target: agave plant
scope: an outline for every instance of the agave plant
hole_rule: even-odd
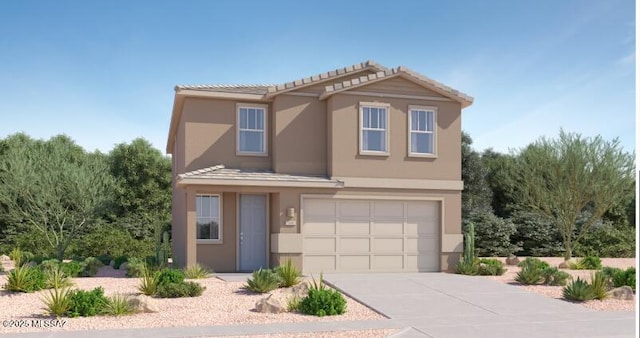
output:
[[[252,273],[252,278],[247,279],[247,283],[244,288],[254,292],[263,293],[269,292],[277,288],[280,284],[280,279],[276,273],[269,269],[260,269]]]
[[[563,292],[563,297],[568,300],[575,301],[586,301],[594,299],[594,294],[592,286],[590,285],[584,280],[578,277],[578,278],[574,280],[564,287]]]

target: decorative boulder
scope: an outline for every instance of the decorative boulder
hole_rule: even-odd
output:
[[[157,306],[152,298],[144,295],[138,295],[140,296],[135,296],[129,299],[129,303],[135,311],[133,312],[148,313],[154,313],[159,311]]]
[[[557,266],[561,269],[570,269],[572,264],[574,264],[575,263],[571,260],[566,260],[568,261],[564,261]]]
[[[264,313],[281,313],[287,311],[287,303],[282,300],[284,299],[278,298],[274,298],[272,293],[266,297],[256,302],[255,308],[257,312]]]
[[[10,256],[5,255],[1,255],[0,257],[0,261],[4,262],[8,262],[12,260],[8,257]]]
[[[115,261],[113,260],[111,260],[109,264],[109,266],[114,267],[115,265]]]
[[[290,292],[292,297],[295,297],[302,298],[307,296],[309,288],[307,283],[303,282],[300,283],[290,288]]]
[[[127,270],[128,263],[126,262],[125,262],[121,264],[119,268],[121,270]],[[115,261],[114,264],[115,266]]]
[[[514,255],[509,255],[506,259],[506,265],[514,266],[519,264],[520,261],[518,257]]]
[[[623,300],[633,300],[634,298],[634,294],[632,288],[628,286],[620,286],[622,287],[615,288],[607,292],[607,295],[609,298]]]

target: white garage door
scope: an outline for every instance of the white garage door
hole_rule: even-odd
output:
[[[302,233],[303,237],[303,269],[305,273],[334,272],[382,272],[439,271],[440,203],[436,201],[413,201],[367,200],[304,198],[303,203]]]

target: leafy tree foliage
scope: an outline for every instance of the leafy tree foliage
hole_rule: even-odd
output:
[[[491,212],[491,204],[492,192],[486,181],[487,170],[484,166],[479,153],[472,149],[472,140],[469,134],[462,132],[462,178],[464,182],[464,189],[462,193],[462,215],[463,223],[467,224],[472,212]]]
[[[487,171],[486,178],[487,184],[492,192],[492,198],[491,205],[496,215],[503,218],[507,218],[511,216],[514,205],[514,192],[516,185],[516,161],[514,156],[509,154],[504,154],[496,152],[491,149],[486,149],[482,155],[482,162]]]
[[[563,242],[565,259],[571,259],[574,243],[584,237],[595,222],[601,218],[607,210],[624,203],[634,179],[634,161],[633,156],[623,151],[617,139],[607,143],[601,137],[583,138],[578,134],[561,132],[557,139],[543,138],[523,150],[518,157],[517,198],[523,208],[528,208],[552,220],[560,232]],[[590,214],[589,218],[577,229],[577,222],[581,214],[586,212]]]
[[[510,221],[516,226],[516,231],[511,238],[512,242],[517,243],[521,243],[522,250],[518,254],[524,256],[555,256],[563,251],[562,239],[557,227],[553,224],[552,220],[548,219],[538,213],[529,211],[517,210],[511,216]]]
[[[493,213],[484,211],[472,211],[468,222],[475,225],[475,245],[478,256],[506,256],[519,250],[521,248],[516,244],[512,244],[511,238],[516,232],[516,227],[510,220],[506,220],[496,216]]]

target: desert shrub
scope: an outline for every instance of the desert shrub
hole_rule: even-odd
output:
[[[530,285],[539,284],[544,281],[544,271],[550,267],[547,263],[535,258],[528,258],[518,264],[522,268],[516,275],[515,280],[521,284]]]
[[[120,268],[123,263],[128,261],[128,257],[123,255],[116,257],[114,260],[114,264],[113,268],[116,269],[120,269]]]
[[[534,212],[518,210],[511,215],[510,221],[516,226],[516,233],[511,236],[512,243],[520,243],[522,248],[517,254],[521,256],[556,256],[564,251],[562,239],[557,227],[549,220]]]
[[[344,313],[346,309],[346,301],[340,292],[325,287],[321,274],[319,283],[316,283],[315,278],[309,289],[308,295],[301,300],[299,306],[300,311],[305,314],[318,316],[335,315],[339,315]]]
[[[594,297],[593,288],[585,281],[578,277],[578,278],[572,281],[566,286],[563,289],[563,297],[568,300],[575,301],[585,301],[592,300]]]
[[[296,312],[300,310],[300,306],[302,299],[302,298],[296,295],[294,295],[294,296],[288,299],[287,302],[287,311],[290,312]]]
[[[15,266],[21,266],[25,264],[30,262],[34,255],[28,251],[24,251],[19,248],[20,247],[15,247],[9,254],[9,258],[13,261],[14,261]]]
[[[497,259],[492,259],[484,258],[479,260],[478,265],[478,273],[481,275],[491,275],[496,276],[504,274],[507,271],[502,262]]]
[[[607,297],[608,285],[608,281],[606,275],[600,271],[592,274],[591,277],[591,281],[590,285],[592,289],[594,299],[602,300]]]
[[[135,257],[128,260],[126,270],[127,270],[126,275],[129,277],[141,277],[146,266],[145,262],[142,260],[138,258]]]
[[[49,290],[42,300],[45,306],[44,308],[43,308],[48,315],[59,317],[66,315],[69,311],[71,306],[71,289],[64,287],[54,287],[53,290]]]
[[[65,274],[66,275],[70,277],[76,277],[80,276],[80,275],[84,269],[84,264],[78,261],[73,260],[73,261],[58,263]]]
[[[106,266],[110,264],[113,259],[113,258],[111,255],[107,254],[102,254],[96,257],[102,264]]]
[[[104,313],[106,307],[109,301],[104,295],[104,289],[101,287],[97,287],[90,291],[80,290],[73,290],[69,298],[70,304],[68,313],[70,317],[76,317],[80,316],[85,317],[98,315]]]
[[[185,275],[182,271],[178,269],[165,268],[159,271],[158,278],[158,285],[163,285],[172,283],[176,284],[180,284],[184,282]]]
[[[134,257],[144,257],[154,252],[154,242],[150,240],[138,240],[127,231],[119,228],[115,225],[111,224],[100,224],[99,226],[93,227],[90,231],[83,235],[81,241],[76,241],[69,247],[68,251],[71,256],[84,257],[96,257],[100,255],[109,255],[113,257],[123,256]],[[108,261],[105,265],[109,265]]]
[[[285,264],[276,268],[275,271],[280,279],[280,287],[290,287],[296,285],[300,282],[300,277],[301,275],[298,269],[294,266],[292,260],[288,259]]]
[[[72,281],[68,276],[64,274],[64,272],[58,264],[56,267],[43,269],[46,277],[45,280],[45,288],[61,288],[68,287],[72,285]]]
[[[24,292],[29,293],[41,290],[46,287],[46,274],[39,268],[26,265],[22,266],[17,266],[7,274],[7,282],[4,286],[5,289],[16,292]]]
[[[517,251],[521,248],[517,245],[512,244],[511,238],[516,232],[516,227],[510,220],[506,220],[496,216],[492,212],[480,211],[472,211],[467,222],[466,221],[464,227],[466,231],[469,223],[474,224],[475,230],[475,254],[481,256],[507,256],[512,253]]]
[[[600,257],[635,257],[635,237],[635,227],[626,225],[617,225],[610,222],[606,222],[596,226],[584,235],[574,246],[574,251],[575,255],[580,256],[596,255]]]
[[[159,272],[145,266],[144,271],[143,269],[141,281],[138,287],[138,290],[145,295],[150,296],[156,294],[158,286],[158,282]]]
[[[43,256],[35,256],[29,260],[32,262],[36,264],[36,265],[40,265],[43,262],[49,260],[53,259],[52,258]]]
[[[186,279],[198,279],[207,278],[211,272],[210,270],[197,263],[195,264],[184,268],[184,274]]]
[[[583,258],[579,261],[578,265],[581,269],[592,270],[597,270],[602,268],[601,260],[599,257],[593,256],[588,256]]]
[[[636,271],[635,267],[630,267],[625,270],[620,269],[613,274],[612,279],[612,283],[614,287],[629,286],[635,291],[636,289]]]
[[[60,268],[61,266],[60,262],[56,259],[49,259],[41,262],[38,266],[41,269],[45,272],[55,270]]]
[[[562,271],[558,270],[558,268],[554,267],[549,267],[543,270],[543,284],[547,285],[558,286],[562,286],[566,285],[567,281],[571,276],[569,273]]]
[[[166,284],[159,284],[157,290],[156,296],[163,298],[195,297],[200,296],[205,289],[206,288],[197,283],[193,282],[187,282],[175,283],[171,282]]]
[[[103,266],[102,262],[96,258],[92,257],[87,257],[82,264],[84,267],[80,274],[80,276],[85,277],[92,277],[96,275],[99,269],[99,268]]]
[[[134,313],[134,309],[127,297],[122,295],[117,294],[108,298],[108,302],[105,307],[103,311],[104,314],[116,316],[127,315]]]
[[[275,289],[279,286],[280,282],[278,275],[269,269],[260,269],[252,273],[252,278],[247,279],[247,284],[246,282],[245,288],[251,291],[260,293],[264,293],[269,292]]]

